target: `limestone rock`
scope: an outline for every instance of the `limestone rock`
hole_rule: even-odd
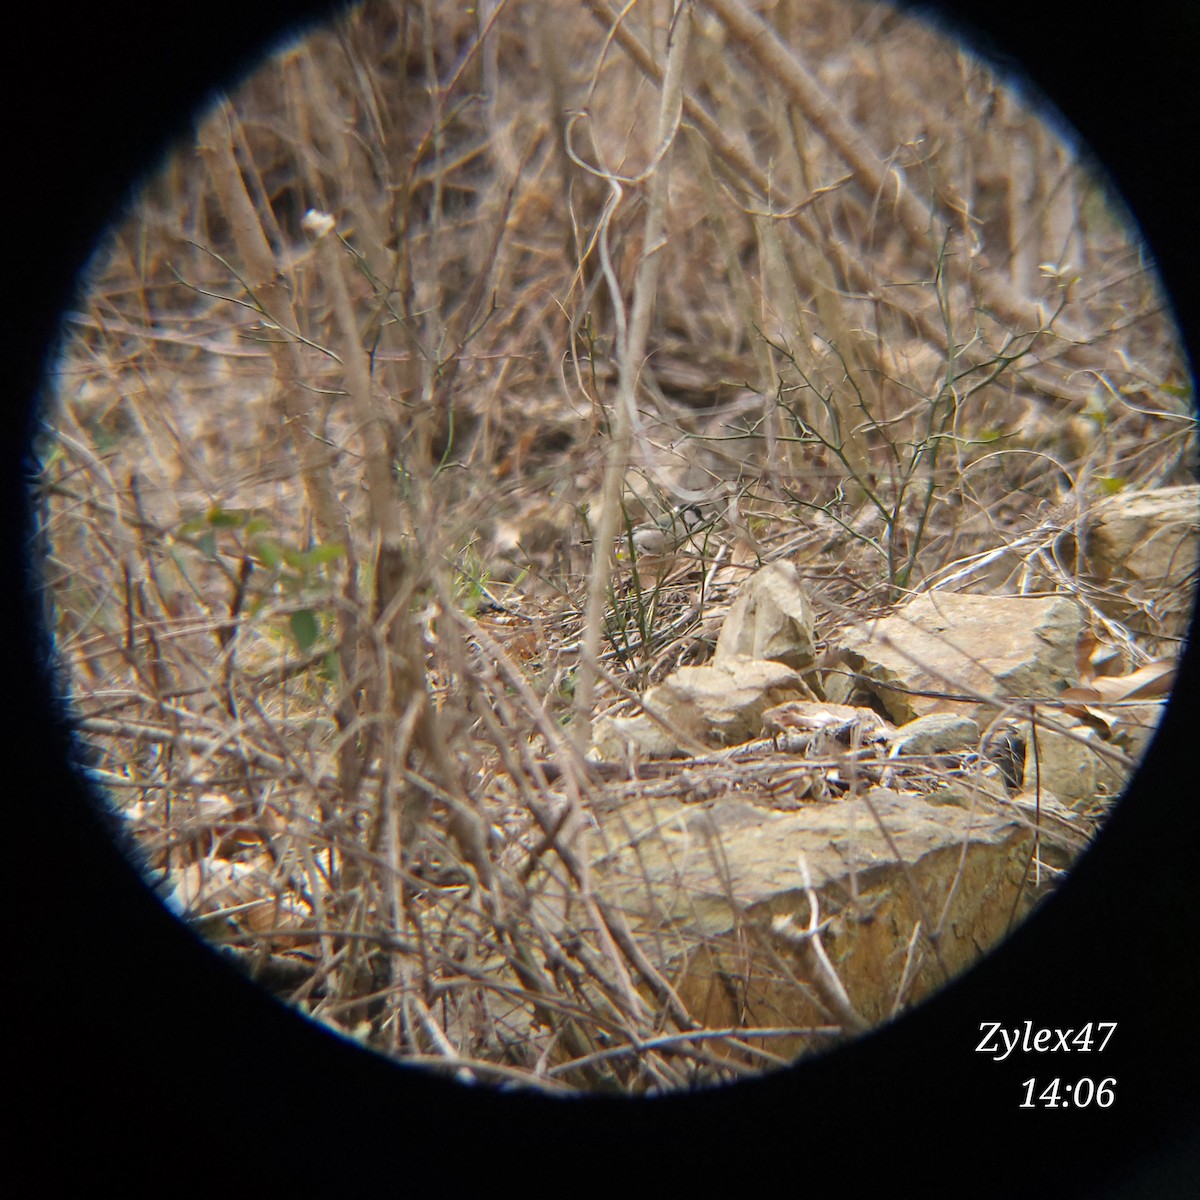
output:
[[[1090,515],[1084,540],[1084,562],[1103,589],[1095,595],[1099,608],[1139,632],[1156,636],[1179,637],[1186,631],[1195,604],[1197,585],[1197,561],[1200,556],[1200,486],[1188,485],[1141,492],[1122,493],[1099,501]]]
[[[778,662],[735,655],[729,655],[706,666],[681,668],[647,691],[643,702],[674,727],[682,730],[708,745],[730,745],[756,736],[761,726],[762,713],[772,706],[803,695],[801,680],[794,670]]]
[[[981,731],[977,722],[968,717],[952,713],[931,713],[907,723],[895,731],[889,739],[894,754],[927,755],[973,747],[979,744]]]
[[[1032,832],[1016,814],[933,806],[919,796],[874,787],[862,798],[806,805],[794,812],[771,811],[735,794],[702,805],[646,794],[600,824],[593,863],[598,893],[623,912],[636,936],[646,934],[659,968],[667,972],[693,1015],[707,1027],[771,1025],[812,1026],[827,1020],[793,978],[805,980],[804,966],[768,932],[772,917],[793,912],[800,929],[807,926],[808,908],[797,858],[803,853],[821,904],[825,948],[857,1011],[870,1023],[887,1019],[900,988],[907,1002],[921,998],[973,963],[1003,936],[1032,900],[1025,876]],[[800,1039],[765,1042],[763,1048],[787,1058],[810,1048]],[[924,942],[916,926],[936,917],[941,925],[935,952]],[[915,930],[921,947],[913,961],[908,948]],[[779,954],[789,961],[789,971],[779,970]]]
[[[617,762],[633,759],[669,758],[682,752],[678,739],[647,715],[640,714],[632,717],[617,717],[605,716],[598,718],[593,729],[591,757],[602,761]]]
[[[1001,803],[1008,803],[1011,799],[1008,785],[999,768],[986,760],[974,770],[940,779],[932,791],[924,794],[924,799],[931,804],[941,806],[954,806],[970,810],[978,809],[981,805],[992,806]]]
[[[1083,626],[1083,611],[1075,600],[1066,596],[1036,597],[931,593],[916,597],[887,617],[849,629],[841,637],[840,650],[848,666],[858,674],[860,686],[876,696],[898,726],[933,712],[953,712],[986,724],[1009,698],[1053,698],[1076,678],[1076,645]]]
[[[764,735],[774,737],[819,739],[824,742],[848,745],[855,741],[859,744],[884,740],[893,732],[892,727],[872,709],[817,701],[791,701],[766,710],[762,719],[762,731]]]
[[[779,662],[730,655],[704,666],[681,668],[647,691],[642,704],[660,720],[643,714],[627,718],[603,718],[597,721],[593,737],[593,756],[605,760],[618,762],[630,756],[669,757],[689,750],[688,741],[712,748],[736,744],[759,735],[763,713],[773,706],[805,695],[803,682],[796,672]]]
[[[714,657],[717,662],[735,656],[773,660],[803,672],[815,663],[814,623],[812,606],[800,582],[794,563],[778,560],[760,569],[744,583],[721,628]]]
[[[1092,799],[1100,789],[1108,795],[1117,795],[1127,782],[1130,772],[1104,754],[1104,747],[1098,732],[1090,726],[1081,724],[1062,731],[1039,724],[1035,742],[1027,722],[1024,730],[1026,746],[1023,779],[1024,790],[1033,792],[1040,788],[1053,794],[1068,806]]]

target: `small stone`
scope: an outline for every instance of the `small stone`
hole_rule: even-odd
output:
[[[893,754],[922,755],[941,753],[975,747],[979,743],[981,732],[978,724],[973,719],[951,713],[933,713],[910,721],[896,730],[889,738]]]
[[[811,604],[801,584],[794,563],[778,561],[761,568],[744,583],[720,631],[714,657],[716,662],[734,656],[773,660],[801,671],[810,669],[815,661],[814,618]]]

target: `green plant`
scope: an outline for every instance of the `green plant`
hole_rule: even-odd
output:
[[[999,383],[1053,333],[1054,322],[1068,303],[1068,285],[1061,286],[1057,309],[1036,328],[1007,336],[1001,346],[991,352],[981,348],[978,335],[960,343],[944,273],[946,248],[944,243],[932,281],[946,337],[939,382],[932,392],[917,396],[900,417],[884,410],[878,376],[852,366],[835,343],[825,342],[839,369],[833,382],[818,377],[789,346],[768,340],[768,344],[790,366],[801,383],[789,388],[781,376],[776,392],[777,405],[786,414],[795,433],[782,435],[782,440],[823,449],[840,464],[844,472],[831,495],[815,501],[785,487],[785,495],[798,506],[822,512],[885,562],[888,590],[894,599],[914,584],[934,504],[961,483],[965,465],[958,451],[971,441],[958,430],[971,401]],[[883,533],[875,537],[847,524],[839,510],[852,487],[876,513]],[[812,409],[797,398],[801,392],[815,401],[825,420],[819,422],[808,415]],[[986,432],[980,441],[991,441],[993,435]],[[889,381],[908,391],[902,381]]]
[[[328,602],[330,593],[329,566],[345,559],[345,548],[341,544],[311,545],[302,549],[283,544],[268,518],[246,510],[226,509],[218,505],[201,514],[183,521],[176,532],[172,557],[186,578],[193,578],[177,548],[183,546],[195,551],[206,564],[219,567],[235,585],[229,608],[231,618],[237,619],[245,608],[253,616],[271,597],[278,597],[286,614],[286,631],[300,653],[308,652],[333,621],[333,611]],[[248,587],[254,569],[265,569],[266,579],[253,589]],[[241,564],[236,576],[232,569],[233,561]]]

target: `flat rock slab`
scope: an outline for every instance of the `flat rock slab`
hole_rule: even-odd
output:
[[[845,631],[839,644],[847,665],[859,675],[859,684],[877,697],[897,726],[933,712],[953,712],[986,725],[1009,699],[1052,698],[1077,679],[1076,646],[1083,627],[1083,611],[1071,597],[980,596],[967,594],[931,593],[917,597],[887,617]]]
[[[1085,563],[1103,587],[1097,594],[1097,603],[1103,610],[1142,633],[1179,638],[1186,632],[1195,602],[1197,561],[1200,557],[1200,486],[1185,485],[1142,492],[1119,493],[1098,503],[1089,517],[1084,545]]]
[[[899,997],[900,1006],[927,994],[972,964],[1005,935],[1031,889],[1025,883],[1033,834],[1015,809],[997,813],[933,805],[919,797],[875,787],[858,799],[813,804],[793,812],[779,812],[734,794],[698,805],[670,797],[642,796],[601,820],[592,857],[596,891],[623,912],[642,945],[658,948],[656,957],[695,1017],[708,1026],[828,1026],[828,1015],[805,983],[805,968],[797,954],[768,931],[772,916],[792,913],[800,929],[808,927],[808,904],[798,857],[804,855],[820,900],[826,950],[855,1007],[870,1024],[888,1018]],[[792,1058],[812,1047],[809,1039],[763,1040],[763,1049]]]

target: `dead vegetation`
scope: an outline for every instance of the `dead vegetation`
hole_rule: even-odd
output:
[[[1069,146],[977,63],[891,9],[821,1],[696,3],[518,0],[469,5],[373,2],[277,56],[202,119],[194,146],[180,146],[100,249],[67,327],[42,449],[47,612],[92,768],[179,904],[266,984],[328,1024],[388,1054],[486,1082],[646,1092],[727,1080],[782,1060],[764,1047],[782,1035],[816,1047],[853,1025],[817,981],[814,1002],[830,1019],[809,1029],[704,1028],[663,964],[600,885],[587,846],[596,806],[636,803],[643,784],[600,772],[585,758],[595,717],[637,711],[639,694],[680,665],[706,662],[738,584],[761,563],[790,558],[822,607],[822,636],[934,585],[998,593],[1085,589],[1061,550],[1063,528],[1106,494],[1189,482],[1194,463],[1191,384],[1142,246]],[[631,530],[696,505],[703,518],[659,555],[640,552]],[[1150,620],[1129,669],[1170,646]]]

